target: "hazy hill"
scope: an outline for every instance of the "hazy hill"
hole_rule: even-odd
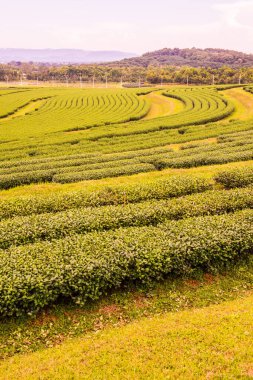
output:
[[[117,65],[124,66],[138,66],[147,67],[151,65],[169,65],[180,66],[203,67],[210,67],[217,68],[226,65],[234,68],[239,67],[246,67],[253,66],[253,54],[247,54],[230,50],[208,48],[204,49],[190,48],[192,49],[181,49],[177,48],[171,49],[166,48],[164,49],[146,53],[141,56],[123,60],[117,63]]]
[[[18,49],[10,48],[6,49],[0,48],[0,63],[6,63],[14,61],[27,62],[54,63],[58,64],[65,63],[95,63],[108,62],[136,56],[134,53],[130,53],[118,51],[88,51],[77,49]]]
[[[135,66],[145,67],[152,66],[169,65],[181,67],[182,66],[218,68],[225,65],[233,68],[244,67],[253,67],[253,54],[247,54],[235,51],[222,49],[214,49],[210,48],[204,49],[191,48],[183,49],[176,48],[172,49],[166,48],[164,49],[146,53],[141,56],[132,53],[117,51],[88,51],[77,49],[16,49],[12,48],[4,49],[0,48],[0,63],[7,63],[15,61],[44,63],[55,64],[86,64],[99,63],[110,64],[110,66],[124,67]]]

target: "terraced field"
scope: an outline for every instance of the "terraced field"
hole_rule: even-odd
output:
[[[115,89],[101,90],[37,88],[0,89],[0,315],[5,324],[10,317],[16,327],[20,316],[27,326],[31,317],[46,309],[58,308],[59,303],[81,309],[112,291],[130,286],[135,289],[140,286],[149,289],[156,282],[171,278],[190,277],[197,273],[218,273],[251,257],[253,246],[253,121],[249,110],[253,90],[249,85],[247,88],[175,87],[164,89]],[[0,344],[5,356],[14,355],[18,348],[11,352],[6,333],[0,331]]]
[[[4,132],[9,137],[13,134],[18,137],[17,129],[22,130],[22,137],[32,137],[47,133],[54,133],[58,131],[69,131],[94,127],[102,125],[131,121],[139,119],[146,115],[149,110],[149,103],[139,96],[137,91],[117,91],[113,90],[105,91],[96,91],[54,89],[26,89],[15,92],[8,93],[0,95],[0,107],[3,111],[0,114],[2,126],[1,131],[1,137],[4,138]],[[20,115],[20,111],[29,105],[35,105],[24,115]],[[15,119],[10,122],[10,115]],[[38,105],[37,101],[45,100]]]

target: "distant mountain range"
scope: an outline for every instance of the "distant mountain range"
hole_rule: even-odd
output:
[[[247,54],[240,52],[231,50],[207,48],[208,49],[188,48],[184,49],[174,48],[175,49],[166,48],[152,52],[149,52],[139,56],[133,53],[117,51],[89,51],[77,49],[18,49],[10,48],[6,49],[0,48],[0,63],[19,62],[29,62],[55,64],[104,64],[112,66],[122,67],[137,66],[141,67],[156,66],[164,66],[168,65],[182,67],[182,66],[218,68],[225,65],[233,68],[248,67],[253,67],[253,54]]]
[[[206,48],[208,49],[196,49],[198,48],[184,49],[175,48],[173,49],[166,48],[164,49],[146,53],[141,56],[128,59],[124,59],[118,62],[111,63],[112,65],[123,66],[138,66],[142,67],[170,65],[175,66],[205,67],[218,68],[225,65],[233,68],[246,67],[253,67],[253,54],[247,54],[231,50]]]
[[[108,62],[121,60],[125,58],[135,57],[137,54],[132,53],[117,51],[89,51],[77,49],[30,49],[0,48],[0,63],[8,63],[14,61],[26,62],[47,63],[61,64],[66,63],[74,63],[78,64],[85,63],[83,64]]]

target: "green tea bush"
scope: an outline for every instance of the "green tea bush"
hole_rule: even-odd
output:
[[[253,250],[253,210],[247,210],[233,214],[193,218],[177,221],[170,221],[155,227],[135,227],[113,231],[70,236],[64,239],[50,242],[44,242],[18,247],[12,247],[5,251],[0,251],[0,315],[17,315],[37,311],[61,297],[68,297],[78,304],[82,303],[89,299],[95,300],[111,288],[115,289],[126,282],[135,281],[147,284],[154,280],[158,280],[169,274],[184,275],[197,268],[207,271],[220,268],[227,264],[251,254]]]
[[[130,175],[139,173],[144,172],[154,171],[155,169],[152,164],[139,163],[141,164],[135,163],[137,164],[117,166],[110,168],[104,168],[91,170],[71,172],[69,173],[57,174],[53,176],[53,182],[66,183],[78,182],[80,181],[89,180],[100,179],[108,177],[115,177],[123,175]]]
[[[239,168],[222,171],[217,174],[214,178],[214,180],[218,183],[223,185],[227,189],[239,187],[245,187],[251,184],[253,184],[253,167],[247,167],[243,168]]]
[[[5,249],[12,245],[18,245],[32,243],[39,240],[47,240],[58,239],[76,233],[82,234],[94,231],[100,231],[125,227],[136,226],[156,225],[168,219],[175,220],[203,215],[212,215],[226,213],[247,208],[253,208],[253,187],[243,189],[211,191],[200,194],[189,195],[184,197],[168,200],[158,200],[125,205],[109,206],[105,206],[94,208],[79,208],[56,213],[49,213],[38,215],[34,214],[29,216],[21,217],[17,217],[0,222],[0,248]]]
[[[54,172],[55,171],[31,171],[33,172],[16,173],[1,175],[0,178],[0,189],[7,189],[18,186],[22,185],[26,185],[34,183],[47,182],[51,182],[53,178]]]
[[[145,184],[139,184],[105,187],[104,189],[91,192],[83,190],[48,195],[43,197],[38,195],[34,196],[22,197],[11,199],[0,199],[0,219],[10,218],[16,215],[22,215],[39,214],[49,212],[56,212],[81,207],[96,207],[106,205],[134,203],[154,199],[163,199],[181,196],[205,191],[211,188],[209,181],[198,177],[184,175],[182,176],[172,176],[167,179],[161,179]]]
[[[211,152],[198,154],[189,154],[189,156],[185,156],[173,158],[160,158],[149,161],[159,170],[162,170],[166,168],[188,168],[208,165],[223,164],[231,162],[253,160],[253,152],[252,148],[247,150],[247,145],[243,150],[235,149],[231,149],[231,151],[219,151],[219,150]]]

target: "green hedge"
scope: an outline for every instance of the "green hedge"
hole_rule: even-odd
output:
[[[155,167],[151,164],[141,163],[140,164],[136,163],[137,164],[117,166],[110,168],[104,168],[91,170],[81,171],[74,171],[70,173],[66,173],[58,174],[54,175],[53,180],[54,182],[65,183],[79,182],[79,181],[100,179],[110,177],[115,177],[123,175],[131,175],[143,172],[155,171]]]
[[[167,179],[158,180],[145,184],[137,184],[106,187],[104,189],[91,192],[84,191],[75,191],[64,193],[53,194],[42,197],[37,195],[36,196],[22,197],[14,199],[4,199],[0,200],[0,220],[18,215],[29,215],[35,213],[57,212],[73,208],[84,207],[94,207],[106,205],[134,203],[152,199],[164,199],[173,197],[177,197],[189,194],[206,191],[211,188],[210,183],[204,179],[192,176],[183,175],[181,176],[172,176]]]
[[[53,178],[54,172],[55,171],[31,171],[33,172],[16,173],[1,175],[0,178],[0,189],[9,189],[17,186],[26,185],[34,183],[51,182]]]
[[[223,164],[231,162],[253,160],[253,147],[247,148],[247,146],[243,147],[246,150],[233,149],[229,152],[230,151],[219,151],[219,146],[217,146],[217,150],[213,152],[209,152],[198,154],[190,154],[186,156],[171,158],[167,158],[155,159],[150,161],[157,169],[161,170],[167,168],[188,168],[209,165],[219,164]]]
[[[174,222],[170,221],[157,227],[141,227],[122,229],[114,231],[71,236],[61,240],[33,244],[22,247],[13,247],[5,251],[0,251],[0,315],[16,315],[29,312],[35,312],[55,301],[60,297],[68,297],[78,304],[83,303],[88,299],[95,300],[109,289],[118,287],[126,281],[140,281],[146,283],[169,274],[185,274],[196,268],[200,268],[204,270],[217,269],[241,257],[245,257],[253,252],[253,210],[247,210],[233,214],[192,218]]]
[[[116,166],[117,164],[113,162],[108,164],[116,167],[109,168],[103,168],[91,170],[79,171],[77,170],[82,170],[74,167],[70,168],[71,172],[69,173],[66,169],[67,173],[57,174],[59,169],[44,170],[38,171],[31,171],[20,173],[5,174],[0,176],[0,189],[7,189],[21,185],[25,185],[33,183],[48,182],[52,182],[52,181],[61,183],[76,182],[85,180],[98,179],[109,177],[114,177],[122,175],[130,175],[155,170],[155,168],[152,164],[144,163],[134,163],[134,162],[130,165],[128,160],[127,165],[125,165],[124,162],[118,164],[121,166]]]
[[[55,213],[50,213],[39,215],[34,214],[29,216],[21,217],[17,217],[0,222],[0,248],[7,248],[12,245],[18,245],[32,243],[41,240],[47,240],[58,239],[74,233],[85,233],[93,231],[100,231],[124,227],[135,226],[156,225],[168,219],[174,220],[203,215],[212,215],[232,212],[246,208],[253,208],[253,187],[249,188],[243,189],[213,191],[186,196],[179,199],[165,200],[155,200],[141,203],[93,208],[81,208]]]
[[[34,171],[53,170],[60,168],[79,167],[90,166],[90,169],[92,169],[94,164],[100,167],[107,164],[113,166],[113,162],[127,160],[132,160],[147,156],[158,155],[156,154],[172,152],[172,150],[167,147],[159,147],[161,148],[139,150],[119,153],[109,154],[85,154],[69,155],[67,151],[65,156],[59,156],[47,157],[38,159],[30,158],[29,160],[9,161],[0,162],[0,175],[22,172]]]
[[[253,167],[247,167],[245,168],[239,168],[230,170],[226,170],[218,173],[214,178],[216,182],[221,184],[226,188],[228,189],[238,187],[245,187],[251,184],[253,184]]]

